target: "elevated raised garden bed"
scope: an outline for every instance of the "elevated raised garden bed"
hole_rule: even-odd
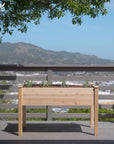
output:
[[[18,126],[18,135],[22,137],[23,125],[25,128],[26,124],[26,105],[56,105],[54,106],[61,105],[82,105],[80,106],[86,105],[91,107],[91,127],[94,127],[94,133],[96,137],[98,134],[98,89],[97,85],[96,87],[92,85],[89,87],[79,87],[75,86],[63,87],[56,86],[46,87],[22,87],[24,86],[19,87],[19,101],[18,108],[19,112],[18,121],[19,119]]]

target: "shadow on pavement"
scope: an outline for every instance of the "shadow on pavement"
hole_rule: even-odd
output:
[[[25,132],[82,132],[81,126],[78,124],[72,124],[74,123],[68,124],[62,124],[64,123],[54,124],[46,123],[40,124],[42,123],[38,124],[34,124],[30,123],[32,124],[28,124],[25,126],[27,127],[22,130]],[[7,126],[3,131],[11,133],[17,132],[18,130],[18,124],[7,123],[9,124]]]
[[[83,132],[81,127],[82,125],[74,123],[68,123],[70,124],[66,123],[57,123],[59,124],[55,123],[41,123],[37,124],[39,123],[35,124],[31,123],[29,124],[28,125],[27,123],[26,128],[23,129],[23,132],[49,132],[47,133],[52,132],[79,132],[84,133],[90,135],[94,135],[93,133],[85,132]],[[6,132],[16,135],[17,135],[18,131],[18,124],[16,124],[8,123],[8,124],[3,131]]]

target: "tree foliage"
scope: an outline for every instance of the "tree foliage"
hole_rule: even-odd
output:
[[[14,28],[16,28],[23,33],[27,31],[27,23],[34,21],[35,24],[39,24],[40,22],[41,17],[46,14],[49,19],[60,18],[64,16],[68,13],[70,13],[72,17],[72,23],[75,24],[81,24],[82,22],[82,17],[85,15],[89,16],[92,18],[94,18],[98,16],[99,15],[104,15],[108,12],[107,11],[104,5],[111,0],[2,0],[2,3],[6,2],[5,3],[5,10],[4,12],[0,12],[0,30],[1,36],[5,34],[5,33],[9,33],[11,35],[13,32]]]

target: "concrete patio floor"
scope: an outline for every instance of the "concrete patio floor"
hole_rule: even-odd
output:
[[[98,136],[94,136],[94,129],[92,128],[90,128],[90,122],[88,121],[50,121],[52,122],[46,121],[31,121],[27,122],[27,127],[24,129],[23,136],[19,137],[18,134],[18,122],[16,121],[0,121],[0,144],[77,144],[75,143],[82,144],[90,144],[88,143],[95,144],[114,144],[114,122],[99,122],[99,134]]]

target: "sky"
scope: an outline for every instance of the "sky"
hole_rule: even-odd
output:
[[[46,16],[41,19],[40,25],[34,25],[33,23],[29,23],[28,26],[28,30],[26,34],[22,34],[22,33],[15,30],[13,34],[11,36],[8,34],[4,35],[3,40],[3,42],[9,42],[13,43],[20,42],[30,43],[34,45],[38,46],[47,50],[59,51],[78,52],[83,54],[94,55],[104,59],[113,59],[114,61],[114,0],[111,0],[111,2],[105,5],[109,13],[105,16],[98,16],[97,18],[93,19],[90,18],[86,16],[83,17],[82,21],[83,21],[81,26],[72,24],[72,19],[70,15],[67,15],[63,18],[59,19],[49,20]]]

